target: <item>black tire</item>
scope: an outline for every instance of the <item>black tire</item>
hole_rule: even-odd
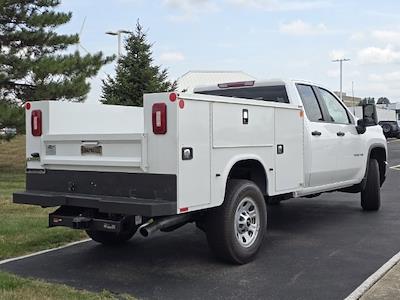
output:
[[[367,177],[367,180],[364,188],[361,192],[361,205],[364,211],[374,211],[379,210],[381,202],[380,197],[380,178],[379,165],[377,160],[371,158],[369,162]]]
[[[205,230],[209,246],[216,256],[221,259],[233,263],[240,264],[244,264],[252,260],[256,255],[262,243],[266,231],[267,221],[267,215],[266,206],[263,195],[258,187],[252,181],[244,180],[228,180],[224,202],[222,205],[209,211],[205,218]],[[238,211],[246,207],[248,207],[250,212],[255,213],[256,218],[249,215],[245,218],[238,216],[243,216]],[[240,244],[248,241],[252,241],[246,246]],[[259,230],[249,229],[249,226],[253,226]],[[244,238],[247,233],[248,239]],[[242,242],[238,242],[240,238]],[[238,223],[241,219],[241,224]],[[254,230],[252,234],[249,233]]]
[[[392,126],[389,124],[383,124],[382,126],[383,132],[385,136],[390,136],[392,130]]]
[[[131,239],[136,232],[139,226],[135,225],[133,219],[129,219],[123,226],[124,227],[122,231],[118,233],[113,232],[86,230],[87,235],[93,240],[99,243],[106,245],[116,245],[121,244]]]

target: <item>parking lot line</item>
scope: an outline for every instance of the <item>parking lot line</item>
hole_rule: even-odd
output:
[[[0,265],[5,264],[10,262],[19,260],[35,256],[58,250],[62,249],[86,242],[91,241],[91,239],[86,239],[84,240],[78,241],[69,243],[65,245],[54,248],[44,250],[29,254],[12,258],[7,259],[3,260],[0,261]]]
[[[394,139],[392,140],[388,140],[387,143],[388,144],[399,142],[400,142],[400,139]]]
[[[357,288],[347,297],[346,296],[345,300],[356,300],[362,297],[376,282],[380,279],[394,266],[400,261],[400,252],[399,252],[395,255],[381,267],[374,273],[369,277]]]
[[[392,169],[400,171],[400,165],[398,165],[389,167],[391,169]]]

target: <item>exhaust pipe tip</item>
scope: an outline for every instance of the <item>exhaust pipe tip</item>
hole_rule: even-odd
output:
[[[152,222],[144,224],[139,230],[142,236],[147,237],[151,235],[153,233],[159,229],[160,225],[156,222],[152,221]]]
[[[151,221],[145,224],[140,227],[139,232],[143,235],[141,236],[147,237],[149,236],[158,230],[162,230],[167,228],[176,227],[175,229],[185,224],[190,221],[192,216],[188,214],[184,214],[186,215],[177,215],[160,218],[155,220],[151,220]]]

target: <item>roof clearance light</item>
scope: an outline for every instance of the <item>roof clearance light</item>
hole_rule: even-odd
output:
[[[218,87],[221,88],[241,87],[250,86],[254,86],[255,81],[244,81],[240,82],[236,82],[224,83],[218,84]]]
[[[172,102],[176,101],[177,97],[177,94],[175,93],[171,93],[169,96],[169,100]]]

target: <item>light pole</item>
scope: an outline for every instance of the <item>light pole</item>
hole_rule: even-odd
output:
[[[106,34],[116,36],[118,37],[118,56],[117,58],[118,60],[121,54],[121,35],[124,34],[128,34],[132,32],[125,30],[119,30],[114,32],[112,31],[107,31]]]
[[[331,61],[334,62],[339,62],[340,64],[340,100],[344,100],[342,98],[342,81],[343,75],[342,77],[343,72],[343,68],[342,66],[343,62],[348,61],[350,61],[350,59],[344,58],[340,58],[342,59],[336,59]]]
[[[352,100],[353,104],[353,112],[355,116],[355,105],[354,90],[354,81],[352,81],[352,98],[353,102]]]

